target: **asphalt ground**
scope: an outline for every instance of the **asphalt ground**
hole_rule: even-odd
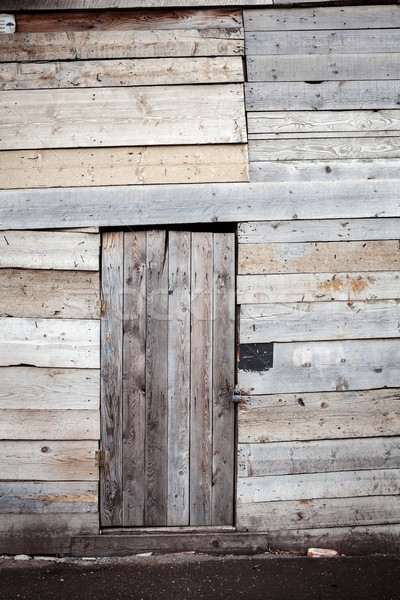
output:
[[[252,556],[215,556],[176,554],[126,557],[88,561],[66,559],[71,562],[59,562],[39,560],[21,561],[6,559],[0,561],[0,600],[117,600],[121,599],[144,600],[187,600],[219,599],[318,600],[338,599],[343,600],[400,600],[400,556],[383,556],[324,558],[309,558],[301,556],[256,555]]]

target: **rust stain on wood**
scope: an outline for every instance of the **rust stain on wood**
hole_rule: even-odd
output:
[[[346,281],[340,278],[336,278],[336,276],[333,276],[332,279],[328,280],[323,283],[318,285],[317,288],[324,291],[329,292],[336,292],[343,288],[347,286],[351,292],[355,294],[360,293],[368,287],[368,282],[360,277],[356,279],[351,279],[349,275],[346,275]]]

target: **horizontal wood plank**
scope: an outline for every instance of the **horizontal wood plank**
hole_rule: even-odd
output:
[[[399,494],[399,469],[390,469],[386,470],[350,471],[309,474],[239,478],[237,486],[237,504],[247,503],[270,502],[286,500],[302,500],[318,498],[335,498],[365,496],[382,496]]]
[[[289,475],[307,473],[316,473],[398,468],[400,456],[400,437],[328,440],[316,441],[299,441],[291,442],[239,444],[238,451],[238,477],[260,477],[274,475]]]
[[[259,244],[277,242],[316,242],[321,241],[325,242],[344,241],[397,239],[400,229],[400,219],[392,218],[385,219],[349,219],[337,220],[289,221],[242,222],[238,226],[238,244]]]
[[[0,269],[0,285],[2,292],[0,296],[0,316],[19,317],[97,319],[96,303],[99,299],[99,274],[95,272],[73,271],[51,271],[28,269],[9,269]]]
[[[394,80],[374,80],[369,82],[359,81],[329,81],[317,83],[295,82],[273,82],[249,83],[245,85],[246,99],[246,110],[251,111],[310,110],[371,110],[394,109],[398,108],[398,82]]]
[[[98,447],[98,441],[0,441],[0,448],[4,459],[0,467],[0,479],[5,480],[22,480],[55,481],[98,481],[98,468],[94,465],[95,453]]]
[[[238,276],[237,299],[238,304],[251,304],[285,302],[300,302],[329,301],[338,300],[343,301],[385,299],[398,299],[400,291],[400,275],[395,272],[361,272],[357,273],[278,274],[268,275],[248,275]]]
[[[0,189],[53,187],[124,185],[143,184],[201,183],[248,181],[248,169],[247,146],[240,144],[224,144],[225,145],[179,146],[155,146],[112,148],[85,148],[14,151],[0,152]]]
[[[238,84],[204,86],[149,86],[137,88],[98,89],[3,91],[1,95],[0,114],[3,124],[0,131],[0,148],[7,149],[108,146],[125,145],[148,145],[208,143],[236,143],[246,141],[246,132],[243,102],[243,86]]]
[[[98,491],[96,482],[12,482],[0,482],[0,513],[12,514],[69,513],[97,513]]]
[[[0,439],[5,440],[94,440],[98,440],[100,436],[100,414],[98,410],[61,410],[25,410],[12,408],[0,410]]]
[[[381,301],[376,300],[360,302],[307,302],[253,305],[242,305],[240,316],[240,343],[256,343],[350,339],[394,338],[399,337],[400,316],[400,300],[389,300]]]
[[[0,238],[0,268],[47,269],[95,271],[99,269],[99,258],[100,236],[82,233],[78,235],[74,233],[23,231],[6,231]]]
[[[384,217],[400,217],[399,183],[397,179],[370,181],[356,179],[351,181],[323,182],[269,183],[196,184],[164,185],[161,194],[159,186],[120,186],[39,190],[8,190],[0,192],[0,229],[29,229],[98,226],[110,226],[205,222],[232,222],[248,220],[251,214],[251,221],[312,219]]]
[[[4,63],[0,65],[0,89],[7,90],[19,90],[57,88],[86,88],[158,85],[229,83],[242,82],[244,78],[242,57],[201,57],[199,58],[157,58],[153,59],[85,61],[64,62],[14,63]]]
[[[335,498],[292,501],[239,504],[237,511],[237,531],[280,531],[296,529],[343,527],[353,527],[360,524],[367,525],[386,525],[398,523],[398,517],[400,506],[400,498],[396,496],[372,496],[356,498]]]
[[[398,367],[400,356],[400,344],[398,340],[386,339],[388,340],[358,340],[286,343],[275,343],[273,347],[273,367],[268,370],[255,372],[239,370],[239,384],[246,395],[253,394],[288,393],[369,389],[400,386],[400,373]]]
[[[100,368],[100,320],[50,319],[12,318],[0,318],[0,366],[9,366],[23,364],[40,367],[55,367]]]
[[[355,438],[367,438],[377,436],[398,436],[400,421],[400,411],[399,407],[400,389],[379,389],[377,390],[287,394],[246,397],[239,407],[238,420],[238,443],[260,443],[286,441]]]
[[[32,410],[39,410],[52,411],[61,410],[88,411],[92,412],[99,409],[100,393],[100,371],[91,369],[61,369],[26,367],[0,367],[0,377],[2,384],[0,390],[0,408],[25,411]]]
[[[7,36],[3,36],[0,40],[0,61],[5,62],[14,62],[17,55],[19,61],[74,60],[122,58],[148,58],[235,55],[243,55],[243,29],[239,26],[227,28],[172,30],[117,31],[107,32],[99,31],[40,33],[14,33],[12,46],[8,44]]]
[[[34,7],[35,11],[83,9],[93,8],[97,10],[103,9],[130,8],[160,8],[160,0],[102,0],[94,2],[91,0],[37,0]],[[163,7],[204,7],[233,6],[272,5],[273,0],[162,0]],[[4,10],[21,11],[32,10],[32,3],[26,0],[4,0],[2,4]],[[322,0],[323,3],[328,0]]]

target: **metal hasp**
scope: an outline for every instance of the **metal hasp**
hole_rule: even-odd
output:
[[[242,397],[240,389],[238,384],[236,384],[232,397],[232,401],[235,403],[240,403],[242,399]]]

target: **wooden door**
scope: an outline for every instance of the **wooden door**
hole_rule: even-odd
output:
[[[196,526],[233,524],[234,456],[234,407],[233,403],[235,339],[235,241],[233,233],[150,230],[131,232],[111,232],[103,234],[102,269],[102,297],[107,305],[102,323],[102,387],[101,396],[103,467],[100,473],[101,526]]]

